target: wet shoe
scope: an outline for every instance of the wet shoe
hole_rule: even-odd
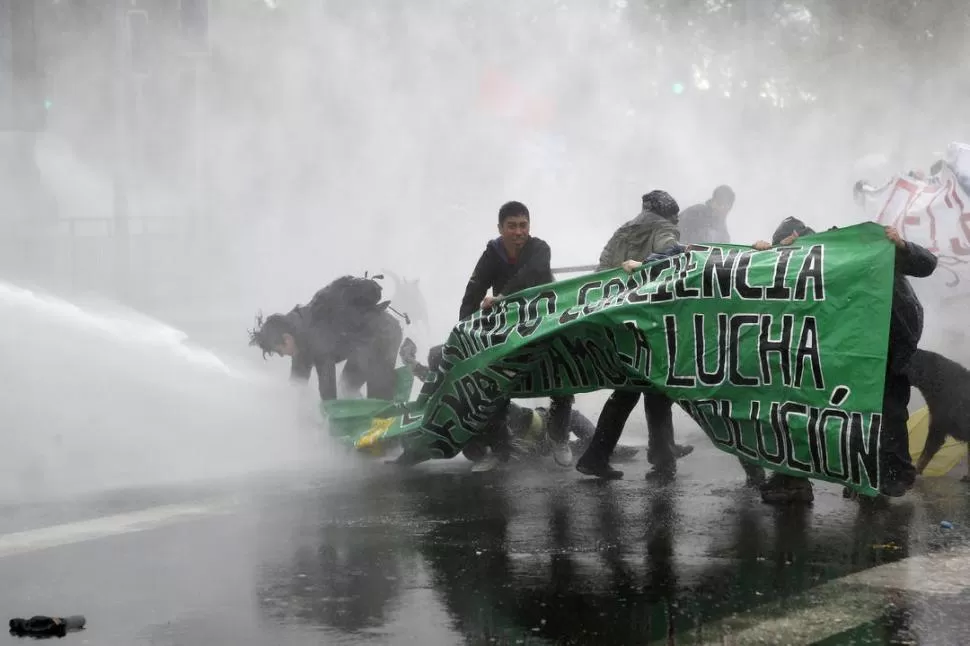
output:
[[[581,458],[576,465],[576,470],[585,475],[607,480],[622,479],[624,473],[613,468],[607,463],[597,464],[583,461]]]
[[[890,497],[902,497],[913,487],[913,483],[907,483],[899,481],[894,481],[884,484],[880,489],[880,493],[885,496]]]
[[[470,470],[474,473],[479,473],[492,471],[499,466],[502,462],[499,457],[493,453],[490,453],[489,455],[474,464]]]
[[[814,501],[813,485],[808,478],[802,478],[775,473],[760,488],[763,503],[772,504],[810,503]]]
[[[558,443],[553,446],[552,452],[554,460],[559,466],[564,467],[572,466],[573,462],[573,455],[570,446],[565,442],[563,443]]]
[[[679,459],[685,457],[693,452],[694,448],[692,445],[679,445],[675,444],[673,452],[676,459]]]

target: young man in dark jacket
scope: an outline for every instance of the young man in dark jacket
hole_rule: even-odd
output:
[[[907,277],[925,278],[931,275],[937,266],[937,257],[927,249],[903,239],[896,228],[890,226],[885,228],[887,238],[896,246],[894,280],[883,404],[882,434],[880,440],[880,469],[882,476],[881,494],[895,498],[903,495],[914,485],[916,474],[909,450],[907,422],[911,387],[908,374],[908,368],[922,334],[923,324],[923,308]],[[811,480],[775,473],[761,489],[764,502],[812,501],[813,497]],[[755,249],[764,250],[773,246],[790,244],[797,238],[816,233],[797,218],[786,218],[776,230],[771,244],[761,241],[754,244]]]
[[[530,215],[526,205],[512,200],[499,209],[498,220],[499,237],[488,242],[469,279],[460,308],[459,318],[463,320],[478,310],[490,308],[504,296],[531,287],[553,282],[554,278],[551,269],[551,250],[546,241],[530,236]],[[569,466],[573,460],[567,440],[567,426],[574,400],[573,396],[551,397],[548,433],[554,444],[553,457],[560,466]],[[509,399],[502,402],[490,428],[492,455],[473,466],[474,471],[486,471],[494,468],[501,461],[507,461],[511,453],[506,418]],[[486,295],[490,288],[493,294]]]
[[[307,305],[298,305],[287,314],[275,314],[257,321],[257,329],[250,331],[250,345],[259,347],[263,353],[291,357],[291,380],[306,383],[313,369],[317,370],[321,400],[337,399],[336,364],[346,360],[341,376],[341,386],[350,391],[358,391],[366,385],[368,398],[393,400],[396,384],[395,365],[403,334],[398,321],[386,310],[388,302],[380,302],[381,288],[374,280],[343,276],[318,291]]]

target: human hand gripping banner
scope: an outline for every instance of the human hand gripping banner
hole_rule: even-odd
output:
[[[500,397],[527,398],[609,389],[660,390],[677,402],[721,449],[780,472],[839,483],[867,495],[877,494],[879,477],[878,447],[893,277],[894,249],[880,225],[868,223],[798,239],[793,245],[761,251],[734,245],[705,246],[644,266],[631,275],[616,269],[532,288],[506,297],[497,307],[477,313],[455,326],[444,347],[442,367],[381,437],[401,437],[410,453],[427,458],[448,458],[457,454],[465,442],[484,429]]]

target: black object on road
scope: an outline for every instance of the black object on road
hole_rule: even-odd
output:
[[[17,618],[9,620],[10,633],[19,637],[63,637],[69,632],[80,630],[84,628],[86,623],[85,617],[80,615],[64,617],[33,616],[29,619]]]

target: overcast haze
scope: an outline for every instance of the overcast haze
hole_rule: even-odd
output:
[[[908,168],[927,168],[950,141],[965,139],[968,65],[966,6],[942,2],[896,3],[860,10],[839,2],[652,2],[575,0],[364,2],[222,0],[211,4],[210,49],[197,95],[170,3],[137,2],[151,14],[152,43],[133,127],[136,152],[121,161],[131,180],[132,269],[121,298],[132,307],[187,332],[230,364],[283,382],[289,361],[262,361],[245,336],[255,311],[288,311],[338,275],[386,269],[420,281],[431,311],[430,332],[404,331],[420,340],[420,353],[444,339],[455,318],[465,282],[487,239],[495,236],[497,209],[507,199],[524,201],[533,213],[532,233],[551,243],[554,266],[593,263],[615,227],[638,213],[640,194],[657,187],[671,192],[683,208],[705,200],[717,184],[733,185],[738,199],[728,225],[735,243],[767,237],[782,218],[794,214],[820,227],[861,220],[851,198],[852,183],[863,176],[877,182]],[[86,13],[66,0],[46,2],[38,15],[38,36],[48,54],[48,126],[36,139],[36,162],[62,222],[7,208],[3,279],[48,288],[67,298],[96,294],[103,300],[119,297],[114,246],[103,234],[112,215],[112,168],[118,158],[114,128],[109,4],[88,0]],[[73,381],[99,392],[125,382],[105,423],[102,399],[71,398],[82,430],[108,452],[121,445],[133,453],[143,437],[241,437],[236,453],[257,452],[274,436],[286,456],[299,451],[308,434],[276,408],[227,413],[212,402],[231,401],[229,376],[202,378],[201,367],[158,345],[127,361],[115,361],[114,352],[128,352],[102,335],[96,345],[71,318],[54,320],[4,287],[5,317],[32,331],[57,333],[56,344],[35,336],[4,351],[9,378],[35,387],[3,398],[4,418],[29,420],[18,433],[67,424],[47,411]],[[151,445],[160,464],[182,465],[187,476],[206,472],[174,442]],[[176,417],[145,422],[144,386]],[[79,217],[82,242],[51,242],[48,233]],[[222,440],[199,440],[209,460],[235,460],[214,448]],[[46,359],[56,350],[57,363],[77,377],[54,379]],[[594,414],[600,394],[582,398],[581,408]],[[186,412],[207,394],[211,383],[211,405]],[[173,387],[188,374],[197,389]],[[23,244],[26,231],[43,241]]]

